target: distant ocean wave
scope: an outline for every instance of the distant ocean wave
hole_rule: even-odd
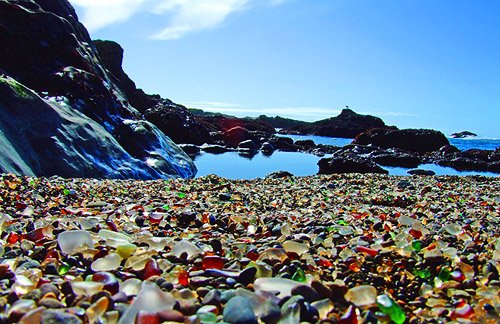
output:
[[[500,146],[500,139],[494,138],[482,138],[475,137],[471,138],[463,138],[459,139],[455,138],[449,138],[450,143],[455,146],[460,150],[465,151],[463,150],[473,149],[494,150]]]

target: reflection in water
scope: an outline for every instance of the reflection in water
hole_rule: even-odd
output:
[[[257,153],[250,158],[241,156],[238,152],[227,152],[227,153],[216,155],[205,153],[195,158],[195,163],[198,169],[197,177],[213,174],[230,179],[246,179],[263,178],[268,174],[277,171],[287,171],[297,176],[315,175],[319,169],[317,165],[320,157],[314,155],[294,152],[276,152],[267,156],[261,153]]]
[[[319,170],[317,163],[320,159],[320,157],[309,154],[294,152],[279,152],[263,153],[255,152],[228,152],[216,155],[207,153],[203,153],[195,158],[195,163],[198,169],[197,177],[214,174],[231,179],[253,179],[258,177],[263,178],[268,174],[277,171],[287,171],[297,176],[315,175]],[[451,139],[451,143],[462,149],[476,148],[485,149],[493,149],[500,146],[500,140],[464,139]],[[455,175],[464,176],[471,175],[500,176],[490,172],[477,172],[471,171],[463,172],[457,171],[451,168],[430,164],[426,164],[419,167],[421,169],[432,170],[438,175]],[[334,138],[315,136],[282,135],[297,140],[311,139],[317,144],[322,144],[340,146],[348,145],[353,139]],[[407,176],[408,169],[395,167],[383,167],[389,171],[390,175]]]
[[[271,173],[277,171],[287,171],[297,176],[315,175],[318,171],[317,163],[320,159],[320,157],[309,154],[293,152],[275,152],[271,155],[267,156],[261,153],[247,155],[236,152],[229,152],[221,154],[213,155],[215,154],[204,153],[196,157],[195,162],[198,169],[197,177],[213,174],[230,179],[247,179],[262,178]],[[425,164],[418,168],[435,171],[437,175],[456,175],[463,176],[472,175],[499,176],[490,172],[477,172],[471,171],[463,172],[457,171],[451,168],[430,164]],[[395,167],[382,167],[388,170],[390,175],[407,176],[409,175],[405,172],[410,169]]]

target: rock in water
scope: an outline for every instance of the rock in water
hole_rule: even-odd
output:
[[[399,130],[383,128],[374,128],[360,134],[354,139],[353,144],[364,145],[368,145],[370,144],[382,148],[396,148],[407,151],[421,153],[437,151],[442,147],[450,144],[444,134],[438,131],[427,129],[407,129]]]
[[[223,316],[224,321],[228,323],[235,324],[258,324],[251,302],[247,299],[241,296],[237,296],[230,299],[226,305],[224,309]]]
[[[311,123],[296,125],[283,130],[284,133],[292,134],[296,133],[303,134],[310,134],[322,136],[336,137],[349,138],[353,138],[357,135],[372,128],[382,128],[386,127],[385,123],[380,118],[368,115],[361,115],[356,113],[350,109],[347,108],[342,110],[341,114],[335,117]]]
[[[151,179],[177,177],[191,178],[195,175],[196,169],[190,158],[155,126],[143,120],[137,110],[130,106],[123,91],[105,68],[85,28],[78,22],[76,14],[67,0],[48,1],[0,1],[0,44],[0,67],[3,74],[0,80],[0,171],[31,175],[75,177],[95,177]],[[139,151],[130,150],[119,138],[115,131],[125,125],[140,133],[145,142],[141,142]]]

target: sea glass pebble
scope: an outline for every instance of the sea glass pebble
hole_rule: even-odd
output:
[[[57,241],[61,250],[65,254],[73,254],[82,250],[89,248],[93,248],[93,243],[92,238],[89,232],[82,230],[75,230],[73,231],[69,231],[63,232],[58,235]]]

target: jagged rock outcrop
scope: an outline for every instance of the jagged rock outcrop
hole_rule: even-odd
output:
[[[0,0],[0,71],[2,75],[0,91],[0,139],[3,144],[0,171],[43,176],[51,175],[97,177],[154,179],[178,176],[189,178],[195,175],[196,169],[190,158],[155,126],[141,118],[141,114],[128,103],[123,84],[118,85],[115,78],[104,68],[100,57],[83,25],[79,23],[75,12],[67,0]],[[128,139],[118,136],[122,129],[128,127],[129,134],[145,140],[137,150],[132,150]]]
[[[146,119],[155,125],[176,143],[181,144],[194,144],[199,145],[211,142],[210,132],[205,124],[199,122],[197,118],[185,107],[175,103],[168,99],[161,98],[159,95],[147,95],[142,89],[138,89],[134,83],[123,70],[122,66],[123,60],[124,50],[118,43],[111,41],[96,40],[94,43],[98,50],[103,61],[104,66],[113,76],[124,92],[131,105],[142,113]]]
[[[453,168],[460,171],[488,171],[498,173],[500,173],[500,147],[495,150],[470,149],[465,151],[455,151],[444,154],[435,154],[433,157],[437,164]]]
[[[351,154],[347,151],[339,151],[338,153],[334,153],[332,157],[326,158],[321,159],[318,163],[319,169],[319,174],[323,174],[364,173],[369,173],[388,174],[389,172],[378,165],[372,161],[368,158],[360,155]]]
[[[460,132],[451,134],[451,137],[454,138],[468,138],[477,137],[477,134],[473,133],[469,131],[464,131]]]
[[[270,117],[265,115],[261,115],[255,119],[257,120],[257,121],[265,123],[274,127],[275,128],[288,128],[297,126],[301,126],[311,124],[308,122],[297,120],[286,118],[280,116]]]
[[[323,136],[345,138],[354,138],[359,134],[373,128],[382,128],[386,127],[385,123],[379,118],[374,116],[358,114],[347,108],[342,110],[342,111],[338,116],[323,120],[311,123],[286,128],[281,131],[281,133],[288,134],[302,134]]]
[[[374,128],[360,134],[354,139],[353,144],[366,145],[371,145],[383,148],[396,148],[406,151],[422,153],[437,151],[442,147],[450,144],[445,135],[438,131],[427,129],[405,129],[401,130],[382,128]]]

